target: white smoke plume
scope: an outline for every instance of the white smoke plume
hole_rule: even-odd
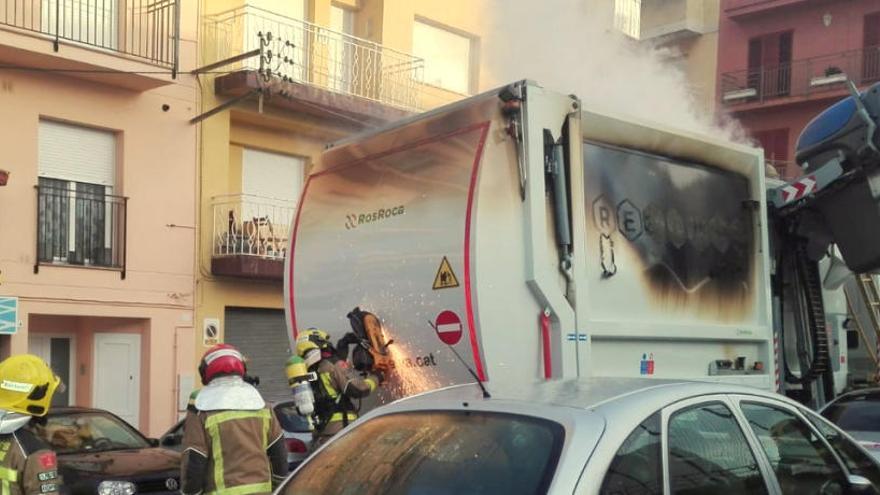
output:
[[[669,62],[673,55],[668,48],[659,48],[632,40],[614,28],[614,0],[481,0],[481,17],[487,25],[480,48],[483,64],[481,78],[483,90],[521,79],[531,79],[550,89],[577,95],[588,108],[629,115],[682,129],[711,135],[742,143],[751,144],[742,128],[733,120],[724,116],[720,119],[698,106],[686,75],[680,67]],[[714,94],[715,87],[705,89]]]

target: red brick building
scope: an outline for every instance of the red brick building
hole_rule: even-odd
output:
[[[794,147],[801,130],[816,114],[846,93],[845,81],[849,77],[861,88],[880,80],[880,0],[722,0],[719,27],[718,88],[719,108],[738,118],[754,138],[764,147],[766,156],[785,177],[793,177],[800,172],[794,162]]]

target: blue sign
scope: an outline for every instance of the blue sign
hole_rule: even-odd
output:
[[[14,297],[0,297],[0,334],[16,334],[18,327],[18,298]]]

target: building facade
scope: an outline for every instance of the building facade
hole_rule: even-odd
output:
[[[793,162],[796,141],[802,129],[814,116],[835,100],[847,95],[846,82],[851,79],[860,89],[880,80],[880,3],[875,0],[826,1],[799,0],[722,0],[720,27],[718,72],[718,100],[724,111],[736,117],[764,149],[766,157],[785,178],[797,177],[801,169]]]
[[[668,50],[667,62],[682,71],[685,76],[698,111],[713,113],[715,108],[720,0],[615,0],[614,11],[614,24],[617,29],[642,43],[650,43],[658,48]]]
[[[179,69],[195,65],[197,10],[191,2],[127,0],[0,1],[0,146],[4,150],[0,166],[9,172],[8,183],[0,189],[0,349],[2,357],[25,352],[37,353],[49,362],[67,385],[65,392],[56,395],[54,404],[92,406],[111,410],[149,434],[159,434],[177,419],[182,378],[191,379],[193,320],[193,273],[195,162],[196,133],[189,121],[197,110],[197,82]]]
[[[198,204],[195,319],[193,366],[207,347],[221,340],[240,347],[249,359],[249,372],[260,377],[260,390],[269,400],[290,397],[282,366],[290,355],[283,302],[283,271],[295,207],[309,172],[318,162],[326,143],[410,114],[459,99],[477,88],[479,43],[477,25],[467,0],[439,2],[426,0],[228,0],[203,0],[199,82],[203,90],[197,125],[199,136]],[[340,328],[328,329],[336,333],[346,331],[347,315],[339,315]]]

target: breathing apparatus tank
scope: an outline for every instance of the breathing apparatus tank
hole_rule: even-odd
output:
[[[309,417],[314,411],[314,405],[315,399],[313,390],[310,382],[317,380],[317,374],[314,372],[309,372],[305,361],[298,356],[293,356],[287,361],[285,369],[289,385],[293,393],[294,401],[298,414],[305,417]]]

